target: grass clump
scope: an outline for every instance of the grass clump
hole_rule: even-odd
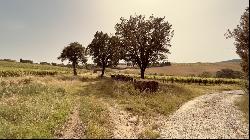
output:
[[[236,104],[243,113],[244,115],[244,119],[248,124],[249,122],[249,94],[244,94],[237,102],[236,100]]]
[[[156,139],[160,137],[160,133],[154,130],[150,129],[146,129],[146,130],[140,133],[139,135],[139,139]]]

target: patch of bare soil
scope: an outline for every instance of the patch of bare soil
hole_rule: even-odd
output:
[[[113,127],[113,138],[118,139],[134,139],[138,138],[138,135],[143,129],[142,119],[137,116],[134,116],[130,113],[121,109],[118,105],[112,105],[114,106],[108,105],[107,105],[110,117]]]

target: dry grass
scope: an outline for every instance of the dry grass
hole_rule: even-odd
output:
[[[160,137],[159,131],[158,133],[157,131],[150,129],[146,129],[146,130],[139,134],[139,139],[156,139]]]
[[[66,94],[65,89],[55,86],[51,86],[42,84],[38,82],[33,79],[25,79],[25,78],[19,81],[7,80],[0,79],[0,97],[1,95],[0,104],[0,138],[16,139],[25,138],[53,138],[55,130],[63,124],[66,120],[66,118],[69,113],[71,106],[72,98]]]
[[[115,103],[121,106],[123,109],[128,111],[135,115],[143,116],[149,118],[149,119],[156,114],[168,115],[180,107],[185,102],[195,97],[210,91],[228,90],[233,89],[238,89],[239,87],[235,85],[205,86],[198,86],[194,84],[160,84],[160,90],[156,93],[140,93],[139,91],[135,90],[132,84],[125,82],[120,82],[114,81],[109,78],[98,79],[96,74],[89,74],[85,73],[85,77],[79,76],[63,75],[39,77],[34,76],[20,77],[16,78],[12,77],[0,78],[0,93],[1,97],[0,102],[0,138],[55,138],[54,132],[64,124],[71,109],[75,105],[74,99],[80,97],[80,117],[85,126],[85,132],[82,136],[82,138],[111,138],[112,127],[109,118],[109,114],[104,102],[112,104]],[[157,138],[158,134],[153,128],[149,128],[141,134],[141,138]]]
[[[236,102],[236,104],[239,108],[244,114],[244,119],[248,124],[249,122],[249,94],[244,94],[240,99],[240,100]]]

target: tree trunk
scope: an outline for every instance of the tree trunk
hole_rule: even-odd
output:
[[[101,77],[103,77],[105,69],[105,66],[103,66],[102,71]]]
[[[72,64],[73,68],[74,75],[76,76],[77,74],[76,67],[76,63],[73,62]]]
[[[141,78],[144,79],[144,75],[145,69],[141,68]]]

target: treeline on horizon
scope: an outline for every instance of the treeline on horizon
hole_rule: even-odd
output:
[[[72,66],[72,64],[68,63],[69,64],[60,63],[60,64],[52,62],[51,63],[43,61],[43,62],[38,63],[34,63],[34,61],[32,60],[27,60],[21,59],[18,61],[11,59],[0,59],[0,61],[13,62],[27,63],[32,64],[48,65],[57,66],[63,67],[67,67],[71,68]],[[169,62],[158,62],[150,64],[150,67],[156,67],[171,66],[171,63]],[[81,66],[79,65],[78,64],[78,68],[82,68],[91,69],[99,67],[95,64],[90,64],[86,63],[86,64]],[[127,65],[125,66],[136,68],[136,66],[129,62],[125,62],[127,63],[119,63],[119,65]]]
[[[226,69],[222,69],[216,72],[214,76],[212,73],[204,71],[204,72],[196,76],[206,78],[227,78],[236,79],[240,79],[243,77],[243,73],[239,71],[235,71],[231,69],[227,68]],[[57,66],[71,68],[72,66],[72,64],[66,64],[66,65],[62,63],[62,64],[43,62],[37,63],[33,63],[33,61],[31,60],[26,60],[20,59],[20,61],[18,62],[16,60],[8,59],[0,59],[0,61],[13,62],[20,63],[36,64],[45,65]],[[92,70],[96,71],[99,67],[94,64],[86,64],[83,66],[76,66],[79,68],[90,70]],[[158,67],[169,66],[172,64],[169,62],[165,62],[159,63],[159,62],[155,64],[150,65],[152,66],[150,67]],[[129,67],[131,67],[130,66],[135,68],[136,67],[131,65],[133,64],[129,63],[120,63],[120,65],[125,65]],[[114,68],[117,69],[126,69],[127,67],[123,68]],[[191,74],[190,76],[192,76]],[[194,74],[193,76],[195,76]],[[100,72],[100,69],[99,70]]]

